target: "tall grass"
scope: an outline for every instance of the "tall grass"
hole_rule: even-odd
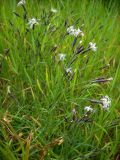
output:
[[[101,1],[76,0],[58,1],[40,1],[34,0],[26,1],[26,5],[17,7],[17,1],[1,1],[0,9],[0,96],[0,160],[16,160],[20,159],[25,160],[31,159],[66,160],[95,159],[103,160],[120,159],[120,154],[119,149],[120,145],[119,124],[120,124],[119,107],[119,102],[120,98],[119,93],[120,89],[119,84],[120,73],[119,64],[119,50],[120,40],[119,17],[114,2],[111,7],[107,8],[103,5]],[[74,37],[66,34],[67,27],[74,25],[75,29],[79,27],[84,33],[84,37]],[[90,50],[84,53],[75,54],[80,48],[79,40],[82,40],[82,45],[86,49],[90,42],[96,43],[97,49],[96,53]],[[110,97],[112,102],[109,110],[104,110],[100,102],[100,98],[107,95]],[[38,20],[39,25],[35,25],[33,29],[29,29],[28,20],[34,17]],[[85,106],[91,106],[95,112],[85,112]],[[59,60],[59,53],[67,54],[64,61]],[[66,69],[72,67],[72,73],[66,73]],[[57,9],[57,13],[51,12],[51,8]]]

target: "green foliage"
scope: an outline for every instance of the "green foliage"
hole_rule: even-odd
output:
[[[101,1],[78,0],[56,1],[49,0],[43,1],[31,0],[27,0],[25,6],[17,6],[16,0],[0,1],[0,4],[0,92],[0,160],[32,160],[37,159],[44,160],[64,160],[97,159],[104,160],[120,158],[119,153],[120,136],[119,134],[120,124],[119,109],[120,93],[119,81],[120,77],[119,58],[120,39],[119,16],[115,5],[106,8]],[[80,29],[84,32],[84,36],[74,37],[65,33],[69,26],[73,26]],[[100,98],[107,95],[110,97],[112,102],[109,111],[103,109]],[[29,19],[34,17],[37,19],[39,24],[30,29],[28,23]],[[96,43],[97,51],[93,52],[89,47],[89,42]],[[84,106],[92,106],[94,113],[84,111]],[[64,61],[59,60],[59,53],[67,54]],[[72,68],[72,74],[65,71],[70,67]],[[57,13],[52,13],[51,8],[57,9]],[[81,46],[85,48],[80,52]],[[83,44],[78,44],[81,39]]]

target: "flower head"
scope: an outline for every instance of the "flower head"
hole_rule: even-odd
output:
[[[73,108],[72,111],[73,115],[77,114],[77,112],[75,108]]]
[[[57,9],[51,8],[51,12],[56,13],[59,11]]]
[[[69,34],[74,31],[74,26],[71,26],[67,28],[67,33]]]
[[[24,0],[22,0],[18,2],[17,6],[21,6],[26,4],[26,1]]]
[[[71,67],[69,68],[67,68],[66,71],[68,74],[72,74],[73,72]]]
[[[93,51],[95,52],[97,50],[96,43],[94,43],[90,42],[89,44],[89,48]]]
[[[81,36],[84,34],[79,28],[77,29],[74,28],[74,26],[71,26],[67,28],[67,33],[70,35],[72,35],[76,37],[80,34],[81,34]]]
[[[86,106],[84,109],[84,111],[89,112],[93,112],[93,108],[90,107],[92,106]]]
[[[29,24],[30,29],[33,29],[34,25],[38,25],[39,24],[37,20],[35,19],[37,18],[31,18],[33,19],[29,19],[28,26]]]
[[[106,80],[111,81],[113,80],[113,77],[111,77]]]
[[[103,109],[105,110],[109,110],[109,108],[111,104],[111,100],[107,95],[105,96],[100,99],[102,104]]]
[[[79,44],[82,44],[82,40],[81,41],[80,39]]]
[[[59,59],[60,61],[64,61],[66,56],[66,55],[61,53],[60,55],[59,53]]]

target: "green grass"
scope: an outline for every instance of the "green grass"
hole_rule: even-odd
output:
[[[119,82],[120,78],[119,58],[120,42],[120,25],[119,21],[120,17],[114,3],[105,7],[101,1],[75,0],[74,1],[68,0],[64,1],[60,0],[56,2],[51,0],[46,1],[28,0],[25,5],[27,14],[21,5],[18,8],[16,0],[0,1],[0,160],[63,160],[90,160],[112,160],[120,158],[120,115],[119,110],[120,94],[120,86]],[[89,42],[95,42],[97,46],[97,52],[90,51],[83,54],[78,54],[75,61],[69,66],[70,62],[73,60],[74,54],[80,40],[83,41],[82,45],[87,49]],[[84,38],[78,37],[75,46],[71,47],[75,37],[66,34],[67,27],[72,25],[81,29],[85,34]],[[112,102],[109,111],[105,111],[99,103],[94,103],[90,100],[99,100],[106,95],[110,96]],[[29,29],[25,15],[28,18],[36,17],[39,21],[39,25],[35,25],[34,29]],[[108,78],[113,77],[112,81],[91,83],[91,81],[101,77]],[[93,113],[88,113],[85,115],[84,106],[90,106],[96,111]],[[58,53],[66,53],[66,60],[63,62],[59,62]],[[74,74],[70,75],[65,74],[65,68],[72,67]],[[52,7],[57,9],[58,13],[50,13]],[[71,111],[76,108],[76,115]]]

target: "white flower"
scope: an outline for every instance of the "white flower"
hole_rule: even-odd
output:
[[[105,96],[100,99],[102,103],[102,106],[104,110],[109,110],[109,108],[111,104],[111,100],[107,95]]]
[[[79,29],[74,29],[73,35],[76,37],[81,33],[83,32],[78,28]]]
[[[57,9],[51,8],[51,12],[56,13],[59,11]]]
[[[84,111],[89,112],[93,112],[93,108],[90,107],[92,106],[86,106],[84,109]]]
[[[73,72],[71,67],[69,68],[67,68],[66,71],[68,74],[72,74]]]
[[[31,30],[34,26],[34,25],[38,25],[39,24],[37,20],[35,19],[37,18],[32,18],[31,20],[30,18],[28,24]]]
[[[111,77],[106,80],[111,81],[113,80],[113,77]]]
[[[89,45],[90,49],[95,52],[97,50],[96,43],[94,43],[90,42]]]
[[[71,34],[69,33],[74,32],[74,26],[71,26],[67,28],[67,33]]]
[[[61,53],[60,55],[59,53],[59,57],[60,61],[64,61],[66,56],[66,55]]]
[[[24,0],[22,0],[18,2],[17,6],[21,6],[26,4],[26,1]]]
[[[81,41],[80,39],[79,44],[82,44],[82,40]]]
[[[71,26],[67,28],[67,33],[70,35],[72,35],[76,37],[80,34],[81,34],[81,36],[84,34],[79,28],[77,29],[74,28],[74,26]]]
[[[72,112],[74,115],[78,113],[77,112],[75,108],[74,109],[73,107]]]

